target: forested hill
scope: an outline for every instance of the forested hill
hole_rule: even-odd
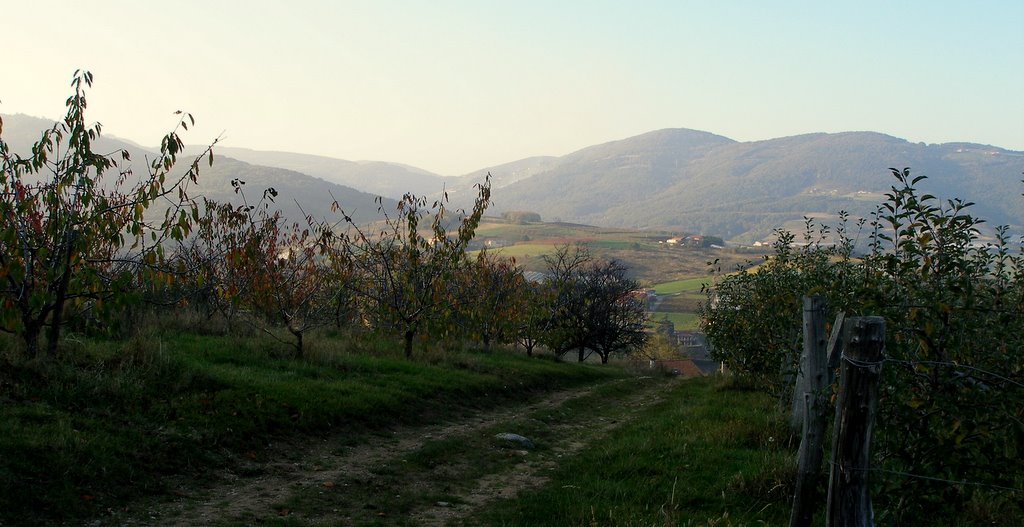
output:
[[[397,199],[410,192],[419,195],[435,194],[443,190],[447,181],[454,180],[418,168],[402,164],[379,161],[349,161],[335,158],[297,153],[253,150],[245,148],[218,146],[218,153],[242,161],[256,165],[287,169],[376,195]],[[198,147],[189,147],[188,151],[196,151]]]
[[[360,222],[376,216],[375,194],[395,199],[405,193],[439,196],[444,189],[457,206],[470,207],[476,194],[473,185],[492,174],[492,212],[535,211],[548,221],[565,221],[601,226],[698,232],[746,243],[764,239],[780,226],[793,228],[805,216],[827,218],[841,210],[866,217],[884,198],[893,181],[888,168],[911,167],[914,174],[928,176],[921,189],[942,198],[958,198],[977,203],[969,210],[992,225],[1009,224],[1015,233],[1024,233],[1024,152],[971,143],[923,144],[873,132],[816,133],[754,142],[739,142],[715,134],[687,129],[665,129],[582,149],[560,157],[533,157],[480,169],[462,177],[445,177],[411,166],[384,162],[355,162],[311,155],[217,147],[215,167],[205,170],[201,182],[205,193],[216,199],[231,199],[229,181],[236,176],[247,181],[247,191],[254,197],[271,185],[281,192],[277,201],[289,216],[297,213],[296,200],[309,213],[319,217],[327,213],[332,193]],[[4,138],[15,151],[24,152],[50,122],[18,115],[5,116]],[[144,159],[145,149],[107,137],[108,146],[133,150],[133,160]],[[393,208],[395,202],[385,198],[386,208]]]
[[[957,197],[978,203],[970,210],[994,224],[1024,225],[1024,184],[1020,183],[1024,169],[1024,153],[969,142],[926,145],[872,132],[822,133],[753,142],[736,142],[720,136],[688,130],[670,128],[582,150],[557,159],[549,169],[493,192],[497,210],[532,210],[547,218],[598,225],[643,228],[665,228],[719,235],[739,241],[752,241],[768,236],[774,228],[807,215],[819,216],[843,210],[866,216],[880,201],[893,182],[888,167],[911,167],[914,173],[930,177],[922,184],[927,191],[943,198]]]
[[[222,154],[224,149],[216,147],[213,166],[201,165],[201,173],[198,184],[189,194],[195,197],[202,196],[218,201],[242,204],[231,185],[231,181],[236,178],[245,182],[244,189],[247,199],[252,203],[259,200],[265,189],[272,187],[278,192],[274,208],[280,208],[285,216],[294,221],[301,220],[304,212],[317,218],[335,217],[330,211],[333,196],[356,222],[368,222],[378,219],[376,195],[368,193],[292,170],[246,163]],[[53,121],[17,114],[11,115],[3,114],[3,138],[13,152],[25,156],[29,154],[33,142],[38,140],[43,130],[53,126]],[[123,149],[131,153],[131,165],[136,171],[145,169],[147,161],[155,158],[155,148],[146,148],[110,135],[102,135],[95,144],[97,152],[114,152]],[[393,200],[385,198],[382,203],[387,210],[394,210],[397,203]],[[179,156],[179,166],[184,168],[191,160],[190,155]],[[192,149],[197,155],[201,149]]]

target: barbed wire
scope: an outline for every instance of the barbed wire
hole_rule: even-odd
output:
[[[879,371],[884,362],[891,359],[883,359],[876,361],[864,361],[850,357],[844,353],[841,353],[841,358],[852,365],[856,367],[869,370],[876,374]]]
[[[847,471],[870,472],[878,472],[896,475],[915,479],[931,481],[950,484],[985,487],[1017,493],[1024,493],[1024,489],[973,481],[961,480],[955,480],[942,478],[909,473],[905,472],[877,467],[862,468],[854,467],[842,467],[834,461],[829,461],[830,466],[842,468]]]
[[[973,306],[944,306],[950,311],[964,311],[986,313],[1012,314],[1024,316],[1024,311],[1017,309],[1013,309]],[[912,309],[933,310],[940,309],[936,305],[918,304],[880,304],[880,307],[886,309]]]
[[[934,361],[917,361],[901,359],[884,358],[877,361],[865,361],[852,358],[844,353],[840,357],[852,365],[859,368],[868,369],[876,373],[884,363],[893,363],[906,365],[914,367],[921,365],[944,366],[953,368],[974,371],[992,377],[1024,389],[1024,383],[1015,380],[994,372],[977,367],[954,362]]]
[[[974,371],[990,376],[1019,387],[1024,388],[1024,383],[1019,382],[999,374],[980,368],[954,362],[932,361],[917,361],[886,358],[882,361],[887,362],[898,363],[913,366],[922,365],[945,366]]]

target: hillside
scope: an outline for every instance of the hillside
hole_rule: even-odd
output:
[[[911,167],[915,174],[928,175],[927,190],[942,197],[957,197],[977,203],[973,211],[993,224],[1011,224],[1019,229],[1024,222],[1020,180],[1024,167],[1024,153],[973,143],[922,144],[872,132],[812,134],[753,142],[721,140],[694,141],[697,131],[665,130],[585,149],[560,159],[556,168],[494,192],[498,210],[532,210],[546,217],[599,225],[709,232],[742,242],[761,239],[784,222],[846,210],[856,215],[867,216],[893,182],[888,167]]]
[[[455,178],[447,178],[422,169],[401,164],[377,161],[350,161],[328,157],[286,152],[262,151],[243,148],[218,146],[218,153],[241,161],[257,165],[286,169],[322,179],[329,182],[358,189],[364,192],[399,200],[405,193],[411,192],[418,195],[434,194],[440,192],[448,181],[453,181]],[[190,147],[189,152],[198,150],[202,147]]]
[[[664,130],[585,149],[560,158],[553,169],[495,191],[496,210],[533,210],[546,218],[608,226],[679,230],[714,234],[743,243],[761,239],[788,221],[846,210],[856,215],[868,215],[893,182],[887,167],[911,167],[917,174],[927,175],[926,190],[941,197],[957,197],[978,203],[972,211],[992,224],[1024,225],[1024,207],[1021,200],[1024,153],[969,143],[926,145],[871,132],[812,134],[755,142],[740,143],[709,134],[687,130]]]
[[[199,183],[190,193],[193,197],[203,196],[218,201],[239,202],[230,183],[236,177],[246,182],[245,191],[250,202],[257,201],[267,187],[274,187],[278,192],[276,203],[286,217],[297,220],[302,217],[298,203],[306,213],[318,218],[330,216],[332,197],[338,200],[346,212],[358,222],[366,222],[378,219],[376,195],[364,192],[292,170],[251,164],[223,155],[226,150],[216,147],[213,166],[202,165]],[[3,116],[3,138],[13,152],[25,155],[44,129],[52,127],[53,121],[17,114]],[[110,135],[103,135],[95,144],[97,152],[113,152],[123,149],[129,151],[132,165],[137,171],[146,169],[146,160],[155,158],[155,149],[148,149]],[[397,204],[394,200],[384,198],[383,205],[390,211]],[[179,166],[184,166],[191,158],[183,156],[179,158]]]
[[[407,192],[437,197],[445,190],[456,207],[470,207],[476,194],[474,187],[489,172],[492,177],[492,213],[518,210],[537,211],[545,221],[563,221],[608,227],[712,234],[740,244],[767,239],[775,228],[799,226],[803,217],[831,218],[842,209],[860,217],[868,216],[883,199],[892,182],[888,167],[911,167],[915,174],[928,176],[923,189],[942,198],[958,198],[977,203],[970,211],[992,225],[1009,224],[1015,233],[1024,233],[1024,184],[1024,153],[971,143],[923,144],[873,132],[817,133],[753,142],[740,142],[706,132],[684,129],[665,129],[582,149],[560,157],[539,156],[487,167],[460,177],[444,177],[410,166],[384,162],[357,162],[312,155],[217,147],[218,164],[204,174],[203,185],[214,199],[229,198],[229,179],[246,174],[252,194],[272,185],[281,193],[277,201],[289,215],[297,213],[296,199],[311,215],[325,215],[332,193],[363,222],[377,213],[372,194],[396,199]],[[48,121],[20,116],[6,116],[4,138],[16,149],[26,149]],[[135,145],[105,137],[104,148],[128,148],[137,160],[147,153]]]
[[[528,210],[540,212],[545,219],[571,221],[590,224],[612,226],[601,218],[604,212],[625,202],[633,203],[648,199],[675,182],[681,169],[715,148],[734,141],[723,137],[703,132],[679,129],[656,131],[619,141],[589,147],[561,157],[545,160],[546,169],[536,170],[533,176],[496,189],[493,196],[497,210]],[[492,174],[496,179],[505,177],[501,170],[493,170]],[[617,223],[613,226],[634,227],[628,223]]]

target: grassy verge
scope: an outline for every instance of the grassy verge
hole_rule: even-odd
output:
[[[467,409],[488,407],[542,392],[622,375],[620,370],[526,358],[517,354],[465,352],[421,353],[415,361],[404,360],[394,346],[364,341],[359,350],[339,339],[320,339],[304,361],[278,355],[281,345],[264,340],[186,335],[162,335],[122,343],[100,342],[69,343],[59,364],[39,365],[0,359],[0,477],[0,524],[37,524],[88,517],[121,505],[135,496],[165,492],[166,476],[177,475],[203,479],[218,467],[232,466],[242,460],[259,460],[272,440],[299,435],[350,434],[355,442],[362,433],[398,424],[424,422]]]
[[[643,410],[641,415],[555,469],[547,485],[507,501],[497,502],[465,525],[538,526],[579,526],[602,525],[641,526],[711,525],[779,525],[787,522],[795,472],[792,451],[780,445],[785,426],[777,418],[770,402],[759,394],[728,389],[719,381],[707,378],[683,382],[663,402]]]

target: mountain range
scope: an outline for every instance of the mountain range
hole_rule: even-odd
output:
[[[212,200],[240,205],[242,197],[236,194],[231,184],[232,179],[244,180],[243,193],[250,204],[257,202],[267,188],[274,188],[279,194],[272,206],[281,210],[284,216],[294,221],[300,221],[306,214],[319,218],[334,217],[330,210],[333,199],[337,199],[345,212],[357,222],[370,222],[378,219],[378,205],[391,212],[397,204],[395,200],[385,197],[377,204],[377,194],[362,191],[293,170],[249,163],[223,155],[223,149],[215,146],[213,166],[201,162],[198,183],[188,192],[194,197],[202,196]],[[3,138],[12,152],[27,156],[34,141],[38,140],[43,130],[52,126],[54,121],[18,114],[11,115],[3,114]],[[148,148],[104,133],[93,145],[96,152],[110,153],[126,149],[132,159],[121,167],[145,172],[149,161],[156,156],[157,148]],[[183,170],[204,148],[189,147],[178,159],[178,166]]]
[[[991,224],[1009,224],[1020,233],[1024,220],[1023,152],[970,143],[922,144],[872,132],[818,133],[754,142],[739,142],[716,135],[684,129],[666,129],[583,149],[553,161],[544,171],[499,189],[493,198],[498,209],[532,210],[547,218],[598,225],[647,229],[655,228],[714,234],[738,242],[751,242],[768,236],[775,228],[806,216],[830,216],[842,210],[865,217],[879,204],[895,182],[888,168],[911,167],[913,174],[929,176],[920,185],[922,189],[943,199],[959,198],[976,203],[971,211]]]
[[[665,129],[585,148],[562,156],[533,157],[481,169],[459,177],[446,177],[407,165],[377,161],[351,161],[312,155],[217,146],[214,167],[205,168],[200,179],[202,192],[216,199],[231,199],[230,179],[237,177],[247,181],[247,190],[274,186],[279,192],[278,202],[287,214],[297,214],[297,201],[307,214],[326,215],[333,195],[362,222],[376,216],[375,194],[383,196],[386,209],[405,193],[436,196],[445,191],[457,206],[470,206],[475,193],[473,185],[492,174],[492,212],[519,210],[537,212],[547,221],[565,221],[602,226],[668,230],[716,235],[735,242],[748,243],[768,237],[774,228],[799,222],[804,216],[831,217],[841,210],[865,217],[882,201],[894,182],[888,167],[911,167],[914,174],[928,175],[921,189],[942,198],[959,198],[977,203],[970,210],[993,225],[1008,224],[1016,232],[1024,232],[1024,152],[971,143],[923,144],[873,132],[816,133],[754,142],[739,142],[719,135],[688,129]],[[3,138],[16,150],[27,147],[50,122],[18,115],[4,117]],[[110,142],[146,155],[140,146],[105,136]]]

